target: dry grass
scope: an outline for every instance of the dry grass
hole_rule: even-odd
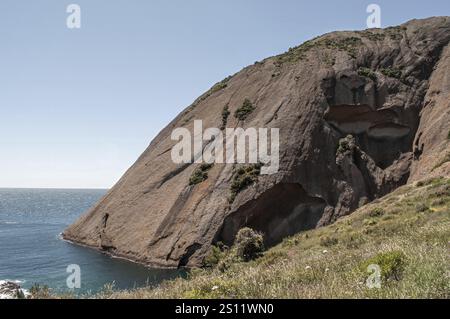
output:
[[[143,288],[125,291],[106,290],[92,297],[97,298],[450,298],[450,260],[449,251],[450,229],[450,179],[435,179],[403,187],[374,203],[364,206],[354,213],[330,226],[301,233],[286,239],[279,245],[267,251],[261,258],[247,263],[234,261],[224,272],[217,269],[193,270],[189,278],[167,281],[155,288]],[[401,266],[393,277],[384,276],[380,288],[369,289],[365,283],[368,274],[364,268],[367,263],[374,260],[380,260],[392,252]],[[426,205],[431,209],[418,213],[415,206],[419,203]],[[373,214],[378,210],[384,214]],[[324,241],[330,244],[324,246]]]

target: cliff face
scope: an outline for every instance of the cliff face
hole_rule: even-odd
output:
[[[66,230],[63,235],[67,239],[153,266],[172,267],[200,265],[211,244],[217,241],[231,243],[238,229],[247,226],[264,232],[267,244],[271,245],[296,232],[328,224],[350,213],[363,204],[388,193],[403,184],[433,175],[449,175],[450,83],[450,16],[421,20],[414,20],[398,27],[354,32],[334,32],[312,40],[283,54],[252,65],[216,85],[173,120],[152,142],[148,148],[122,178],[99,203]],[[202,119],[204,127],[232,127],[280,128],[280,171],[272,175],[259,175],[252,171],[249,185],[232,193],[237,179],[239,164],[216,164],[208,168],[206,180],[193,184],[191,178],[200,164],[175,164],[171,159],[171,149],[177,143],[170,138],[174,128],[185,127],[193,132],[193,121]],[[254,108],[243,121],[233,115],[248,98]]]

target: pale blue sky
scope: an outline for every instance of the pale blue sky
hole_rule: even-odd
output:
[[[203,0],[159,0],[155,1],[133,0],[38,0],[0,0],[0,187],[106,188],[111,186],[145,149],[155,135],[175,116],[214,83],[256,61],[282,52],[310,38],[333,30],[364,29],[366,25],[366,6],[372,2],[381,5],[383,26],[395,25],[411,19],[450,14],[450,1],[357,1],[231,0],[225,1]],[[77,30],[66,29],[66,7],[71,3],[80,4],[82,11],[82,28]]]

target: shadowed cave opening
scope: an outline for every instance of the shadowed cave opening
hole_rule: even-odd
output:
[[[418,126],[418,121],[412,123],[411,117],[401,116],[394,110],[388,109],[373,110],[369,105],[337,105],[330,106],[324,116],[325,120],[344,137],[349,134],[354,136],[359,147],[373,159],[378,167],[385,169],[394,163],[404,153],[411,152],[413,148],[413,142]]]
[[[221,230],[215,241],[216,242],[221,241],[230,246],[233,242],[236,234],[242,227],[249,227],[264,234],[265,245],[269,247],[281,242],[283,238],[297,233],[304,230],[315,228],[322,216],[326,204],[324,200],[320,198],[308,195],[300,184],[292,183],[282,183],[276,185],[262,194],[256,199],[250,201],[231,214],[225,219]]]

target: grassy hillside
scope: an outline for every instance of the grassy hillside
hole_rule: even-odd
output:
[[[188,279],[178,279],[166,282],[155,288],[150,287],[126,291],[116,291],[108,289],[93,297],[100,298],[450,298],[450,292],[450,179],[441,178],[428,180],[401,188],[389,195],[361,208],[351,215],[338,221],[333,225],[319,229],[304,232],[287,239],[277,246],[265,252],[263,256],[250,262],[237,261],[230,258],[231,253],[218,255],[223,259],[218,266],[210,269],[194,270]],[[369,264],[379,264],[381,271],[381,288],[368,288],[365,281],[370,274],[367,270]]]

